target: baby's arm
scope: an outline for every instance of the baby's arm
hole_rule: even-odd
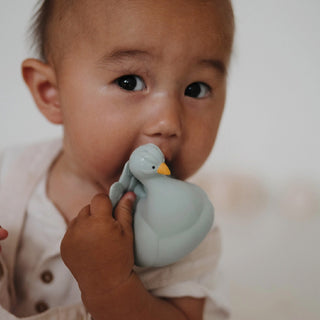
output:
[[[101,194],[94,197],[89,205],[82,209],[77,218],[72,221],[61,244],[61,255],[65,263],[71,271],[78,282],[82,295],[82,299],[88,311],[95,320],[110,319],[118,320],[125,319],[150,319],[159,320],[163,319],[186,320],[198,320],[202,319],[204,300],[191,298],[162,299],[154,297],[144,287],[138,276],[133,270],[134,261],[133,248],[132,209],[135,198],[133,193],[129,191],[120,201],[113,216],[111,202],[106,196]]]

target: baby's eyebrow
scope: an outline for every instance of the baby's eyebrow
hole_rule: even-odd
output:
[[[131,49],[117,49],[103,55],[98,61],[98,65],[106,65],[112,63],[120,63],[126,60],[131,59],[135,59],[144,60],[149,59],[153,56],[148,52],[143,50]]]
[[[129,49],[127,48],[119,48],[105,54],[98,60],[98,65],[103,66],[113,64],[121,64],[127,60],[134,59],[143,61],[147,61],[153,58],[152,50]],[[224,62],[218,59],[213,59],[210,58],[206,59],[202,59],[197,62],[203,66],[212,68],[217,71],[222,75],[225,75],[226,71],[226,66]]]
[[[226,72],[226,66],[224,62],[220,60],[212,59],[202,59],[201,61],[200,59],[200,64],[208,67],[215,68],[213,69],[218,70],[223,76]]]

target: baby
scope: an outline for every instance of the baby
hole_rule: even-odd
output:
[[[0,222],[10,235],[2,242],[2,277],[0,281],[0,319],[15,319],[20,316],[39,319],[119,319],[225,319],[229,315],[220,296],[216,269],[219,256],[219,231],[215,227],[200,246],[184,259],[168,267],[147,269],[134,266],[133,249],[132,212],[135,195],[129,191],[120,201],[113,215],[110,201],[107,196],[111,184],[119,178],[125,163],[134,149],[143,144],[151,142],[159,146],[173,175],[179,179],[187,179],[203,165],[213,147],[225,103],[227,72],[233,44],[234,24],[231,3],[227,0],[76,0],[44,0],[34,22],[34,32],[42,59],[26,59],[22,65],[23,77],[40,112],[52,123],[63,125],[63,141],[50,141],[22,149],[7,150],[2,156],[0,171]],[[6,238],[6,231],[1,230],[0,239]]]

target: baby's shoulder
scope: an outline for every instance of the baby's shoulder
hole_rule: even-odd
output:
[[[55,139],[29,144],[18,144],[10,146],[0,150],[0,185],[1,185],[5,177],[11,170],[15,170],[20,167],[22,170],[26,168],[32,164],[34,160],[40,156],[44,158],[53,152],[51,151],[60,148],[62,143],[60,139]]]
[[[15,145],[7,147],[6,147],[0,151],[0,185],[3,180],[3,179],[10,170],[10,169],[15,162],[23,152],[27,146],[25,145]]]

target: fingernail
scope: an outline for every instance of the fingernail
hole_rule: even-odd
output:
[[[129,192],[128,191],[127,196],[129,199],[129,200],[134,201],[136,200],[136,196],[134,192]]]

